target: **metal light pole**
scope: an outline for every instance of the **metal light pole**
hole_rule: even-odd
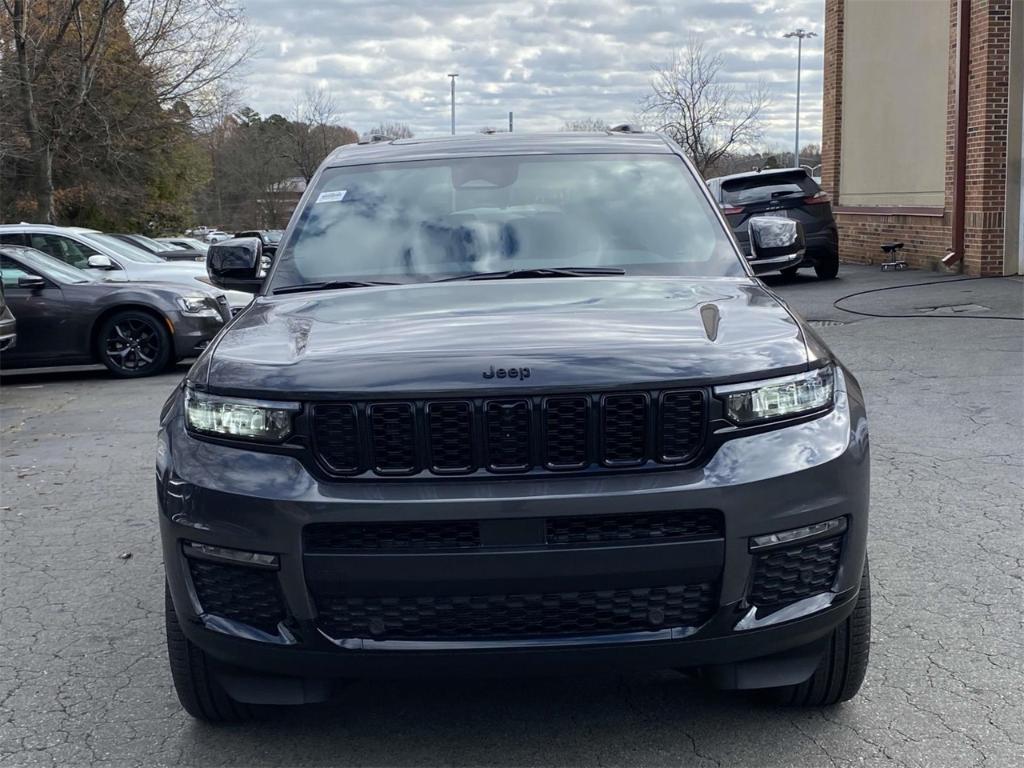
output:
[[[794,156],[794,167],[800,167],[799,156],[800,109],[801,64],[802,62],[802,43],[803,39],[818,36],[813,32],[808,32],[802,29],[798,29],[785,34],[783,38],[791,38],[796,37],[798,40],[798,56],[797,79],[796,104],[796,118],[795,133]]]
[[[459,75],[456,73],[451,73],[447,75],[451,80],[451,134],[455,136],[455,80]]]

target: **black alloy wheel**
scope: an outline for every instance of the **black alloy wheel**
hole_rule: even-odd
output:
[[[171,354],[171,340],[169,332],[159,318],[141,311],[127,310],[115,314],[104,322],[98,334],[98,349],[101,362],[116,376],[128,378],[152,375],[167,367]]]

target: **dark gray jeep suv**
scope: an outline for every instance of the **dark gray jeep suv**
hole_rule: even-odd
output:
[[[200,719],[247,718],[252,704],[312,702],[329,697],[336,679],[376,675],[445,674],[619,666],[689,669],[719,688],[768,688],[781,703],[822,706],[852,698],[862,683],[869,654],[870,602],[866,549],[869,473],[868,426],[859,385],[810,328],[755,278],[708,191],[676,145],[656,135],[611,130],[602,134],[492,135],[342,147],[328,158],[309,185],[264,279],[260,240],[238,238],[211,246],[207,263],[214,284],[258,293],[202,355],[163,409],[157,449],[157,486],[167,582],[166,625],[174,683],[184,708]],[[748,226],[761,263],[795,263],[804,256],[799,222],[754,218]]]

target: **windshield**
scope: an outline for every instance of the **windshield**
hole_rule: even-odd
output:
[[[163,259],[146,251],[140,247],[132,245],[111,235],[99,233],[90,233],[81,235],[84,239],[88,240],[121,256],[132,261],[146,263],[163,263]]]
[[[66,264],[35,249],[15,246],[3,246],[0,252],[10,257],[5,263],[2,270],[4,281],[10,284],[16,284],[19,276],[29,273],[20,268],[25,266],[32,272],[64,284],[76,284],[92,282],[97,280],[87,272]],[[16,259],[20,264],[12,260]]]
[[[561,267],[622,268],[627,274],[740,276],[746,273],[699,185],[679,158],[673,155],[583,154],[466,158],[330,168],[322,173],[278,259],[269,289],[318,281],[372,279],[402,282],[484,272]]]
[[[166,245],[143,235],[132,235],[133,240],[140,244],[149,248],[154,253],[168,250]]]

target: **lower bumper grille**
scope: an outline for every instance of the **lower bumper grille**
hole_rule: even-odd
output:
[[[835,583],[842,546],[842,536],[770,551],[756,557],[750,599],[753,604],[764,607],[785,605],[807,597],[829,591]]]
[[[710,618],[717,602],[717,584],[704,583],[692,585],[536,594],[495,594],[464,596],[365,597],[351,596],[328,596],[317,600],[321,628],[335,638],[367,638],[379,640],[471,640],[606,634],[696,626]]]
[[[193,584],[203,612],[241,622],[271,634],[277,634],[277,624],[285,619],[284,607],[276,572],[189,558],[189,567]]]
[[[637,544],[719,537],[723,535],[722,514],[714,510],[684,510],[606,515],[584,515],[562,516],[541,519],[424,521],[406,522],[317,523],[306,527],[304,532],[305,550],[310,553],[323,554],[363,551],[400,551],[459,550],[515,546],[588,546],[615,543]],[[510,535],[509,525],[519,528],[518,534]]]

